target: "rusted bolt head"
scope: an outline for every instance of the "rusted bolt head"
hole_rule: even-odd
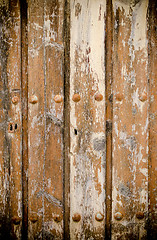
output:
[[[18,225],[19,225],[21,221],[21,217],[15,216],[11,218],[13,219],[12,220],[13,224]]]
[[[123,217],[122,213],[118,212],[116,214],[115,212],[114,218],[117,220],[121,220]]]
[[[95,96],[95,100],[98,101],[102,101],[103,99],[103,95],[101,93],[97,93]]]
[[[37,96],[33,95],[30,97],[30,98],[29,102],[33,104],[35,104],[39,101],[38,100]]]
[[[102,221],[104,219],[104,215],[102,213],[98,212],[97,214],[96,212],[95,219],[98,221]]]
[[[57,214],[53,216],[54,221],[57,222],[61,222],[62,218],[59,214]]]
[[[79,102],[81,98],[79,94],[74,94],[72,98],[73,101],[75,102]]]
[[[139,219],[143,219],[144,217],[144,213],[140,211],[136,213],[136,217]]]
[[[33,224],[34,223],[38,221],[38,216],[35,214],[30,216],[30,220]]]
[[[16,96],[15,95],[12,99],[12,103],[16,105],[19,101],[19,98]]]
[[[63,101],[63,97],[61,95],[57,95],[54,97],[54,101],[57,103],[61,103]]]
[[[139,98],[141,102],[142,101],[143,102],[147,100],[147,95],[144,91]]]
[[[79,222],[81,219],[81,217],[79,213],[75,213],[72,217],[73,221],[75,222]]]
[[[118,101],[122,101],[123,99],[123,94],[121,93],[116,93],[115,95],[115,99]]]

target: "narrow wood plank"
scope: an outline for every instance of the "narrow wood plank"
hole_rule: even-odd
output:
[[[64,6],[64,0],[56,0],[52,2],[51,0],[45,0],[45,13],[44,21],[45,35],[44,33],[45,41],[45,79],[46,88],[45,90],[46,94],[45,99],[46,108],[45,106],[46,114],[46,137],[45,141],[46,147],[45,159],[44,168],[44,197],[45,195],[44,204],[44,233],[43,238],[45,239],[49,238],[54,239],[63,239],[63,117],[64,95],[64,81],[63,62],[64,58],[63,37],[63,28]]]
[[[32,1],[28,1],[28,96],[29,100],[28,113],[28,156],[29,160],[28,181],[28,217],[29,221],[28,232],[28,239],[42,239],[42,232],[43,210],[44,212],[43,205],[44,198],[43,185],[43,170],[45,154],[44,145],[45,147],[45,122],[44,85],[44,47],[43,40],[44,28],[43,30],[44,22],[44,0],[36,0]]]
[[[71,239],[104,239],[105,211],[105,131],[105,92],[104,47],[104,17],[106,6],[106,2],[101,0],[97,1],[92,0],[88,1],[80,0],[76,2],[71,0],[71,24],[70,47],[70,132],[70,235]]]
[[[157,179],[157,170],[156,166],[157,158],[157,66],[157,41],[156,37],[157,15],[157,2],[150,0],[149,3],[149,18],[148,22],[149,50],[149,71],[150,93],[150,109],[149,122],[150,120],[149,127],[149,204],[149,239],[153,239],[155,240],[157,237],[157,208],[156,210],[157,202],[157,185],[156,187]]]
[[[114,19],[114,31],[113,78],[113,136],[113,181],[112,186],[113,190],[112,197],[113,201],[112,208],[112,239],[147,239],[146,226],[148,210],[148,78],[147,80],[148,72],[147,66],[148,64],[147,39],[147,19],[148,1],[142,0],[135,3],[119,1],[113,1]]]
[[[70,240],[70,187],[70,156],[69,152],[70,146],[70,70],[70,19],[70,14],[71,16],[70,9],[70,0],[65,0],[64,13],[64,65],[64,133],[64,137],[63,135],[64,141],[64,239]]]
[[[106,21],[105,42],[105,89],[106,111],[106,214],[105,235],[105,239],[111,239],[111,225],[112,205],[112,123],[113,115],[112,117],[113,111],[113,96],[112,92],[113,70],[112,62],[113,34],[113,17],[112,0],[107,0],[106,3],[106,16],[105,23]]]
[[[7,135],[8,129],[8,110],[10,105],[10,101],[8,101],[9,96],[8,87],[7,64],[7,58],[9,46],[8,41],[8,34],[7,29],[8,31],[7,25],[9,17],[9,9],[8,2],[0,2],[0,16],[1,20],[0,29],[0,238],[4,240],[5,237],[9,239],[10,235],[10,227],[9,204],[9,183],[10,163],[9,148],[10,142]]]
[[[22,198],[23,210],[22,225],[23,223],[22,230],[22,238],[23,240],[27,240],[28,238],[28,78],[27,74],[28,58],[28,49],[27,28],[27,5],[26,0],[24,2],[24,0],[20,2],[21,14],[21,78],[22,100],[21,98],[22,104]]]
[[[7,212],[6,219],[12,224],[7,228],[8,233],[3,233],[8,235],[9,234],[11,238],[16,239],[21,239],[22,215],[22,192],[21,169],[22,164],[21,149],[21,143],[22,139],[21,130],[21,100],[20,102],[21,94],[21,86],[20,67],[21,63],[20,34],[20,8],[19,1],[8,1],[5,3],[0,3],[5,5],[3,10],[4,16],[1,18],[5,20],[5,26],[3,30],[4,32],[3,39],[1,40],[5,42],[4,50],[7,56],[2,55],[5,66],[5,69],[2,69],[4,75],[3,77],[3,90],[4,96],[3,101],[4,104],[3,109],[5,116],[5,124],[3,134],[5,135],[2,137],[4,145],[3,154],[4,164],[1,168],[4,169],[4,177],[3,181],[5,194],[4,199],[5,205],[3,210]]]

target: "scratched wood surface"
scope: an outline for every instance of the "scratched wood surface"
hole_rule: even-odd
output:
[[[28,230],[28,235],[29,239],[42,239],[43,231],[42,233],[43,214],[44,210],[43,208],[44,196],[43,187],[44,181],[43,183],[45,152],[45,107],[44,103],[45,93],[44,80],[45,82],[44,65],[44,42],[43,38],[44,32],[44,1],[34,0],[36,1],[28,1],[28,102],[29,100],[28,109],[28,157],[29,161],[28,174],[28,219],[29,223]]]
[[[156,209],[157,203],[157,167],[156,169],[157,161],[157,41],[155,29],[157,25],[157,2],[156,2],[152,0],[149,3],[149,18],[148,22],[149,26],[148,28],[149,52],[149,69],[148,67],[149,73],[149,99],[150,103],[149,116],[149,186],[148,184],[149,190],[149,235],[151,239],[155,239],[157,235],[157,207]]]
[[[113,174],[112,183],[112,234],[111,232],[112,239],[118,239],[119,235],[123,239],[147,239],[145,227],[148,219],[148,93],[148,73],[147,28],[147,21],[148,1],[142,1],[143,0],[134,3],[119,1],[113,1],[114,22],[113,41],[113,46],[114,50],[113,57],[113,143],[112,176]]]
[[[20,8],[19,1],[5,1],[4,3],[0,2],[1,32],[0,44],[1,54],[1,85],[0,83],[1,91],[1,125],[0,148],[1,146],[0,154],[1,184],[1,198],[0,202],[1,206],[1,231],[0,238],[7,237],[17,239],[21,239],[22,215],[22,192],[21,169],[22,165],[21,150],[21,143],[22,139],[21,130],[21,88],[20,67],[21,63],[20,46],[21,45],[20,38]]]
[[[157,149],[157,88],[156,71],[157,57],[156,53],[157,45],[155,28],[157,23],[156,3],[152,0],[90,0],[86,1],[80,0],[29,0],[25,1],[13,0],[0,1],[0,239],[79,239],[104,239],[123,240],[134,239],[138,240],[157,239],[156,183],[157,177],[156,171]]]
[[[105,1],[97,1],[91,0],[87,2],[79,0],[80,1],[71,1],[71,25],[70,48],[70,235],[71,239],[104,239],[105,203],[105,191],[104,189],[105,183],[105,99],[104,65],[104,18],[106,6]]]
[[[45,153],[44,176],[44,191],[45,195],[44,206],[44,235],[53,239],[63,239],[63,117],[64,95],[63,62],[64,58],[63,37],[63,28],[64,6],[64,0],[59,1],[57,0],[52,2],[51,0],[46,0],[45,3],[44,19],[45,39],[44,43],[45,47],[45,83],[46,87],[45,92],[45,100],[46,122],[46,129],[45,127],[46,135],[45,140],[46,148]]]

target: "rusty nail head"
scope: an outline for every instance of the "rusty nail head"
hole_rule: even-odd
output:
[[[103,99],[103,95],[101,93],[97,93],[95,96],[95,100],[98,101],[102,101]]]
[[[63,101],[63,97],[61,95],[57,95],[54,97],[54,101],[57,103],[61,103]]]
[[[104,219],[104,215],[102,213],[98,212],[97,214],[96,212],[95,219],[98,221],[102,221]]]
[[[39,101],[38,100],[37,96],[33,95],[32,97],[31,95],[29,102],[33,104],[35,104]]]
[[[75,102],[79,102],[81,98],[79,94],[74,94],[72,98],[73,101]]]
[[[117,93],[115,96],[116,100],[118,101],[122,101],[123,97],[123,94],[121,93]]]
[[[142,101],[143,102],[147,100],[147,95],[144,91],[139,98],[141,102]]]
[[[61,222],[62,218],[59,214],[55,215],[54,216],[53,218],[55,222]]]
[[[11,218],[13,219],[12,220],[15,225],[16,225],[20,224],[21,218],[22,217],[15,216]]]
[[[12,99],[12,103],[15,104],[17,104],[19,102],[19,98],[16,96],[15,95]]]
[[[38,221],[38,216],[37,215],[33,215],[30,217],[30,221],[33,223],[34,223]]]
[[[116,212],[114,216],[116,220],[120,220],[124,217],[123,216],[120,212],[117,212],[117,214]]]
[[[143,219],[144,217],[144,213],[140,211],[136,213],[136,217],[139,219]]]
[[[79,222],[81,219],[81,217],[79,213],[75,213],[72,217],[73,221],[75,222]]]

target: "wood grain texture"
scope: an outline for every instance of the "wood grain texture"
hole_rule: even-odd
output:
[[[104,17],[106,6],[105,1],[96,1],[92,0],[87,2],[79,0],[81,1],[71,1],[71,24],[70,47],[70,235],[71,239],[104,239],[104,222],[105,218],[103,216],[102,221],[97,221],[95,218],[98,212],[104,216],[105,212],[105,189],[105,128],[105,96],[104,65]],[[78,103],[79,96],[74,94],[80,94],[80,100]],[[103,98],[103,101],[96,101]]]
[[[157,16],[157,3],[154,1],[149,0],[149,10],[148,31],[149,43],[148,47],[149,55],[149,91],[150,108],[149,111],[149,238],[152,239],[156,239],[157,235],[157,208],[156,210],[157,202],[157,171],[156,167],[157,157],[157,40],[156,36]]]
[[[63,35],[64,1],[55,0],[55,1],[45,0],[45,6],[44,19],[45,39],[44,43],[45,47],[45,98],[46,124],[46,136],[45,141],[46,147],[44,169],[44,191],[45,195],[44,206],[44,236],[45,240],[48,237],[54,239],[63,239],[63,118],[64,96],[64,71],[63,64],[64,58]]]
[[[113,1],[114,19],[114,31],[113,42],[114,46],[113,61],[113,141],[113,147],[112,152],[113,156],[112,175],[113,173],[112,194],[113,201],[112,206],[112,239],[142,239],[147,239],[146,225],[148,217],[148,101],[148,67],[147,34],[147,19],[148,1],[142,0],[134,3],[119,1]],[[118,212],[122,214],[122,220],[115,219],[115,214]],[[137,213],[140,214],[145,216],[141,219],[137,218]]]
[[[2,213],[2,225],[1,238],[9,236],[13,239],[21,239],[22,215],[22,188],[21,169],[22,165],[21,148],[22,135],[21,134],[21,100],[20,102],[21,94],[21,88],[20,67],[21,63],[20,38],[20,8],[19,1],[7,1],[0,3],[1,17],[1,79],[1,93],[3,97],[1,104],[1,109],[2,113],[1,118],[2,122],[1,141],[1,158],[2,184],[1,189],[2,203],[3,201],[1,215]],[[17,105],[12,102],[12,98],[16,96],[18,99]]]
[[[44,69],[44,44],[43,40],[44,28],[44,1],[34,0],[36,1],[28,1],[28,98],[29,102],[28,109],[28,156],[29,160],[28,179],[28,217],[29,221],[28,232],[28,239],[42,239],[43,231],[42,227],[43,223],[43,214],[44,210],[43,206],[44,198],[43,182],[45,151],[45,108],[44,101],[45,95],[44,91],[45,87],[44,78],[45,80]]]

